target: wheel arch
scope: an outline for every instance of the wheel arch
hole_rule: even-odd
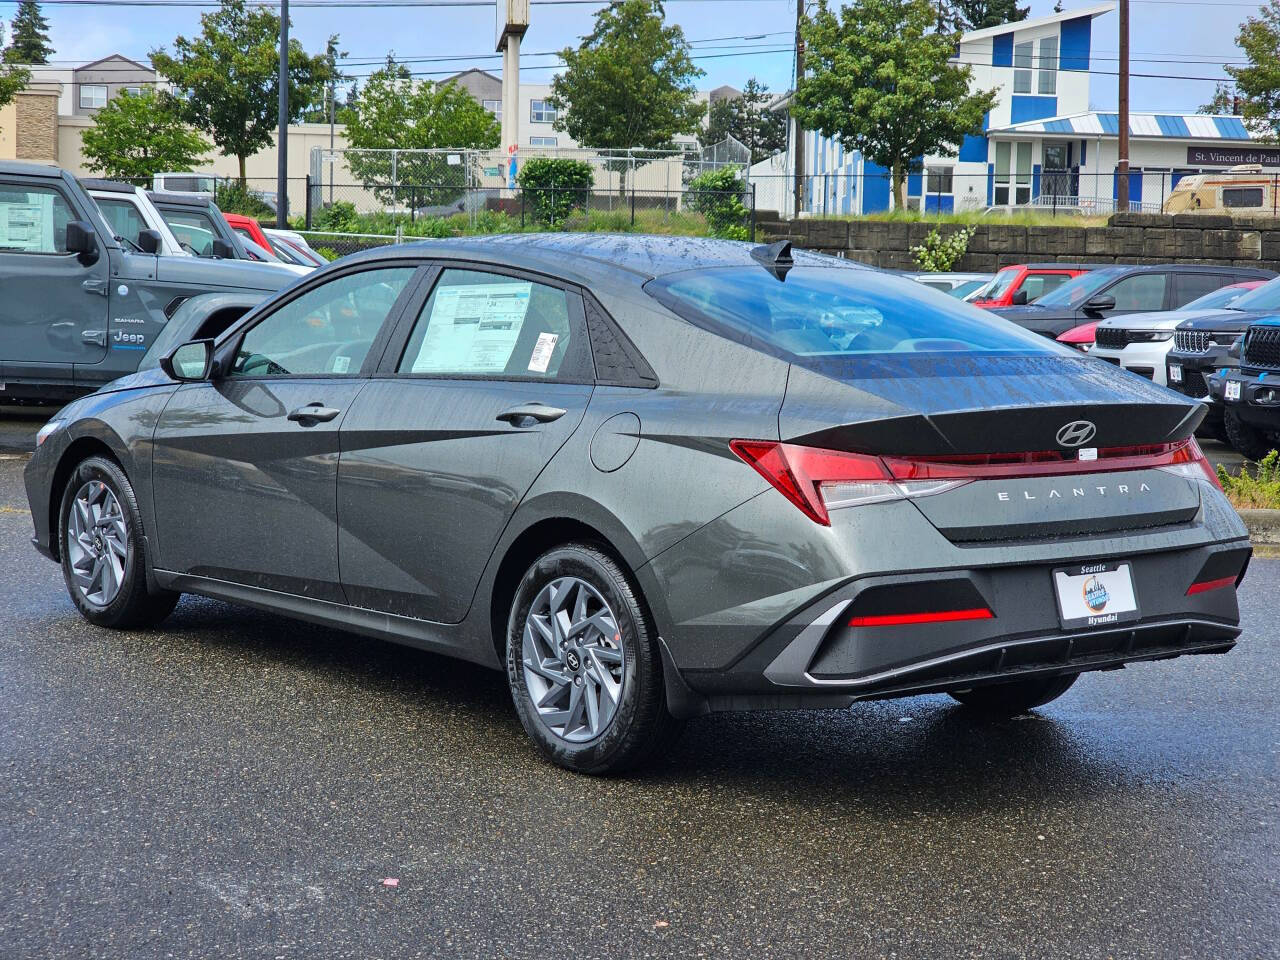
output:
[[[496,551],[485,610],[488,617],[488,637],[498,664],[504,662],[508,611],[520,579],[535,559],[549,549],[572,542],[587,542],[599,547],[617,562],[639,590],[641,599],[660,632],[663,612],[656,607],[651,585],[643,575],[645,559],[640,547],[617,519],[590,501],[577,497],[555,497],[536,504],[527,504],[522,523],[515,529],[509,528],[508,536],[500,550]]]
[[[66,486],[76,468],[86,459],[97,456],[110,460],[128,476],[129,472],[122,458],[109,442],[99,435],[91,433],[79,436],[70,442],[59,458],[49,486],[49,501],[47,505],[47,515],[50,533],[49,546],[55,560],[60,560],[60,508]]]

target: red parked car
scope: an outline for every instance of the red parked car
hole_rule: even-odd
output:
[[[1094,264],[1019,264],[1007,266],[998,271],[985,290],[981,291],[969,302],[985,309],[1024,305],[1032,302],[1076,276],[1095,268]]]

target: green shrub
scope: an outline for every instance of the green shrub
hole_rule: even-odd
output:
[[[1280,451],[1273,450],[1256,464],[1256,471],[1251,475],[1247,466],[1242,466],[1239,476],[1228,473],[1222,465],[1218,465],[1217,474],[1224,491],[1232,505],[1239,509],[1280,509]]]
[[[240,214],[261,220],[275,221],[276,214],[267,203],[250,193],[235,180],[217,186],[214,196],[215,202],[222,211]]]
[[[536,157],[524,162],[517,177],[527,208],[536,222],[552,227],[559,227],[575,209],[585,206],[594,182],[594,167],[585,161],[554,157]]]
[[[969,242],[976,231],[976,227],[961,227],[963,228],[943,236],[938,227],[934,227],[926,237],[923,243],[909,248],[921,270],[933,272],[951,271],[965,254]]]
[[[313,248],[315,252],[327,260],[331,262],[339,258],[338,252],[332,248],[323,246]]]
[[[738,177],[736,166],[724,166],[701,174],[689,182],[688,207],[705,218],[709,232],[714,236],[728,239],[747,240],[749,232],[747,226],[748,212],[742,201],[743,186]]]

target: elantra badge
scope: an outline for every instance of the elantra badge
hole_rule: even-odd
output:
[[[1082,446],[1092,440],[1096,433],[1096,427],[1094,423],[1086,420],[1076,420],[1063,425],[1058,431],[1056,437],[1057,441],[1060,446],[1073,448]]]

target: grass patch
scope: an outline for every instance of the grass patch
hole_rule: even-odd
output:
[[[1059,211],[1055,216],[1051,209],[1036,208],[1027,210],[985,212],[980,210],[945,213],[927,213],[916,210],[897,210],[861,215],[816,215],[811,219],[892,222],[922,222],[932,224],[980,225],[985,224],[1027,226],[1065,226],[1074,227],[1107,226],[1109,217],[1105,215],[1097,216],[1082,215],[1074,212]]]
[[[1217,468],[1218,478],[1228,499],[1236,509],[1280,509],[1280,451],[1273,450],[1257,463],[1251,474],[1248,464],[1242,466],[1239,475],[1231,474],[1221,464]]]

